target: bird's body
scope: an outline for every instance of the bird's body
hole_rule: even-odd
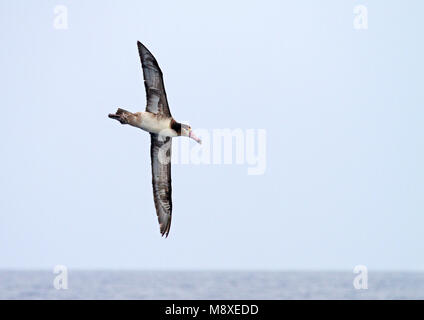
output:
[[[165,118],[154,114],[149,112],[140,112],[140,116],[141,120],[139,126],[139,128],[146,131],[151,133],[155,133],[165,137],[178,137],[178,132],[171,128],[173,118]]]
[[[154,133],[164,137],[178,137],[178,132],[171,127],[172,123],[172,117],[165,117],[149,112],[141,112],[131,113],[125,110],[121,109],[127,115],[128,123],[133,126],[141,129],[150,133]]]
[[[171,165],[171,160],[172,138],[179,136],[187,136],[200,143],[202,142],[192,133],[190,126],[182,124],[174,120],[170,112],[163,81],[163,75],[155,58],[144,45],[138,42],[138,46],[143,72],[147,100],[146,111],[133,113],[123,109],[119,108],[115,114],[109,114],[110,118],[118,120],[122,124],[127,124],[141,129],[150,133],[151,137],[151,156],[152,176],[153,192],[155,205],[161,232],[162,235],[168,236],[171,224],[172,206]]]

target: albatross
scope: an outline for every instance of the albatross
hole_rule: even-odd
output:
[[[155,58],[152,54],[139,40],[137,44],[142,67],[146,94],[146,110],[143,112],[131,112],[120,108],[113,114],[109,114],[109,118],[117,120],[123,125],[127,124],[141,129],[150,133],[151,139],[150,151],[151,157],[153,195],[156,212],[160,228],[160,232],[162,236],[168,237],[170,229],[172,213],[171,159],[172,138],[180,136],[188,137],[201,144],[200,139],[194,135],[190,126],[186,124],[179,123],[172,116],[169,107],[165,90],[163,78],[163,74]]]

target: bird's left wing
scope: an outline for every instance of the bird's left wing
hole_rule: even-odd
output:
[[[151,133],[151,156],[152,178],[154,202],[162,236],[168,236],[171,224],[172,206],[172,200],[171,193],[172,195],[171,176],[171,159],[172,139],[169,137],[163,138],[156,134]]]
[[[156,114],[162,115],[166,117],[172,117],[169,109],[163,78],[163,74],[155,58],[152,54],[142,43],[138,41],[137,43],[141,62],[143,71],[144,81],[145,86],[147,103],[146,107],[146,111]]]

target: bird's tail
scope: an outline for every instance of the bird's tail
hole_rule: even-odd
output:
[[[134,116],[134,114],[126,110],[119,108],[118,108],[115,114],[110,114],[108,115],[110,119],[111,118],[120,121],[121,124],[128,124],[129,122],[129,118],[132,116]]]

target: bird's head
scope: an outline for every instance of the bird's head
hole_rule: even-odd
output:
[[[202,143],[201,139],[196,136],[195,135],[192,130],[192,129],[189,125],[183,124],[181,124],[181,136],[186,136],[194,140],[200,144]]]

